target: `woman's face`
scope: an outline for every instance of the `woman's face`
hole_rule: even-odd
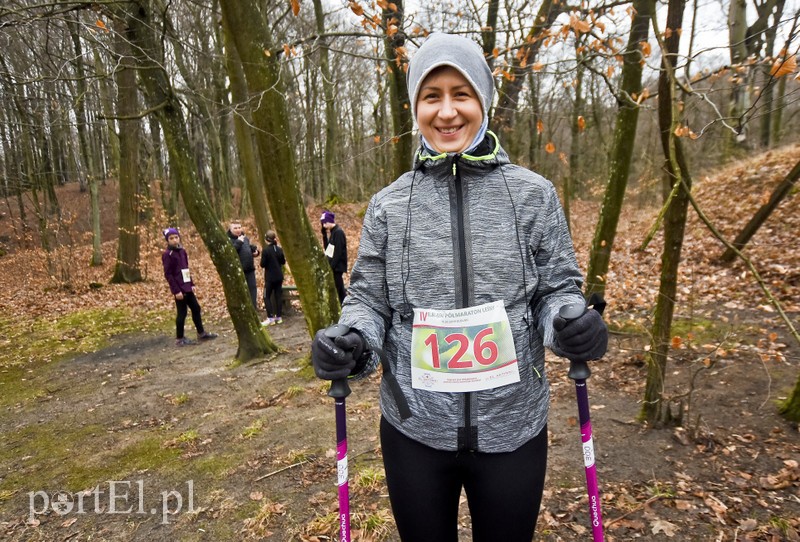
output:
[[[422,135],[430,146],[437,152],[462,152],[468,149],[479,130],[483,120],[483,113],[480,99],[474,89],[460,72],[454,68],[447,66],[435,70],[423,80],[418,96],[416,106],[417,121]]]

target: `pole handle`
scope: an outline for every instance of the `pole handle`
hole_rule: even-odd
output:
[[[345,398],[350,395],[351,391],[348,383],[346,378],[332,381],[331,386],[327,394],[330,397],[338,399]]]
[[[601,315],[605,308],[606,303],[600,294],[593,293],[588,301],[585,305],[581,303],[572,303],[564,305],[559,309],[559,316],[567,322],[580,318],[587,310],[597,310]],[[568,373],[568,377],[575,381],[588,379],[591,375],[591,371],[586,361],[580,361],[570,360],[570,368]]]
[[[330,397],[337,398],[345,398],[350,395],[351,391],[347,379],[345,378],[332,381],[331,386],[327,394]],[[337,337],[347,334],[350,330],[349,326],[337,323],[325,329],[325,336],[335,341]]]

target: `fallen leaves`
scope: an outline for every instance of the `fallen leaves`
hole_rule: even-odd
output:
[[[668,537],[674,537],[676,533],[679,529],[677,525],[664,520],[659,519],[652,522],[650,530],[652,534],[664,533]]]

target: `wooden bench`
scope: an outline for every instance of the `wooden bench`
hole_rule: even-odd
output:
[[[299,300],[299,293],[296,286],[290,285],[283,285],[282,288],[282,308],[284,313],[293,310],[292,301]]]

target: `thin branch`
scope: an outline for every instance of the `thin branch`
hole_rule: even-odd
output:
[[[124,116],[115,116],[98,114],[96,118],[107,120],[118,120],[122,121],[129,120],[138,120],[143,118],[154,112],[158,111],[166,107],[169,102],[165,100],[165,101],[151,108],[142,111],[134,115]]]

